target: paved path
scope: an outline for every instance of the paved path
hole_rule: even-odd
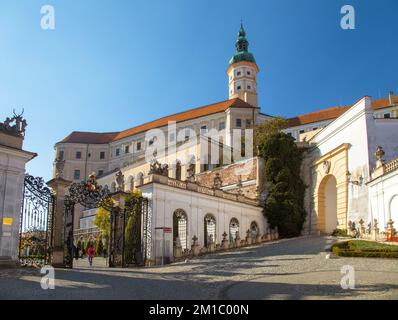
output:
[[[297,239],[282,240],[275,243],[208,256],[189,261],[161,267],[128,269],[111,269],[103,267],[88,268],[83,266],[73,270],[65,270],[59,269],[55,270],[56,286],[55,290],[42,290],[40,284],[41,276],[39,270],[0,270],[0,299],[347,299],[398,299],[398,260],[386,259],[342,258],[328,259],[325,249],[334,239],[322,237],[305,237]],[[355,268],[355,289],[343,290],[340,284],[342,278],[341,269],[346,264]]]

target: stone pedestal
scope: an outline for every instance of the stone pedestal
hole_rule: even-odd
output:
[[[23,137],[10,134],[3,132],[0,128],[0,267],[6,267],[8,268],[17,266],[19,262],[18,258],[20,217],[21,213],[21,207],[23,196],[25,165],[28,161],[35,157],[37,154],[22,150]]]
[[[196,235],[194,235],[194,237],[192,239],[191,253],[195,256],[198,256],[200,253],[200,248],[198,244],[198,239]]]
[[[229,236],[225,233],[227,232],[224,232],[223,237],[223,239],[221,243],[221,248],[224,249],[228,249],[229,247],[229,241],[227,240],[227,236]]]
[[[250,234],[250,230],[247,230],[246,235],[246,243],[247,245],[251,245],[252,243],[252,239]]]
[[[210,243],[207,248],[207,249],[209,253],[214,252],[215,252],[216,248],[215,249],[215,244],[214,243]]]
[[[72,182],[61,178],[56,178],[47,182],[47,185],[52,188],[56,195],[56,209],[54,213],[53,221],[52,244],[52,253],[51,262],[52,266],[57,267],[64,267],[64,204],[66,189]]]

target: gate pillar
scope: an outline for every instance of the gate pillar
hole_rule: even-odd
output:
[[[60,178],[55,178],[46,183],[47,185],[52,188],[55,194],[55,208],[53,220],[53,224],[52,241],[53,245],[52,252],[52,258],[51,260],[54,267],[64,267],[64,204],[66,189],[73,182]]]

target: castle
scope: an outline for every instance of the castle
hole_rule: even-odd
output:
[[[257,75],[260,71],[253,54],[249,53],[249,44],[242,24],[235,45],[235,52],[227,67],[229,99],[168,116],[118,132],[97,133],[93,132],[73,132],[55,145],[54,177],[62,174],[62,178],[76,182],[86,179],[94,171],[99,183],[114,192],[121,189],[125,191],[139,189],[146,198],[150,199],[152,215],[151,227],[155,236],[159,227],[173,227],[173,237],[166,240],[166,256],[173,260],[173,247],[177,238],[183,249],[189,248],[191,237],[196,237],[199,244],[205,247],[209,242],[220,243],[227,233],[231,241],[250,233],[254,237],[271,232],[262,210],[261,202],[267,191],[263,181],[263,160],[253,156],[251,137],[255,126],[274,117],[261,112],[258,102],[258,90]],[[398,220],[398,155],[398,144],[393,137],[398,137],[398,97],[390,93],[388,98],[376,100],[366,96],[351,106],[329,108],[288,119],[289,127],[283,131],[295,137],[296,141],[307,149],[302,172],[303,178],[307,185],[306,208],[308,215],[303,232],[319,232],[330,233],[337,228],[349,229],[353,222],[374,223],[375,218],[384,228],[390,219]],[[97,209],[78,211],[74,220],[75,240],[87,241],[91,237],[95,237],[97,231],[93,221]],[[160,244],[153,240],[154,256]],[[64,163],[62,173],[56,168],[60,162]]]

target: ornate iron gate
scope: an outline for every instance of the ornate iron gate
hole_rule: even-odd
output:
[[[124,267],[124,253],[125,237],[126,215],[126,210],[122,210],[119,208],[114,208],[110,214],[111,223],[110,224],[110,231],[109,248],[110,246],[109,255],[109,267]]]
[[[113,210],[112,203],[110,199],[110,191],[97,183],[95,175],[93,173],[87,181],[83,181],[79,183],[72,183],[69,187],[69,195],[65,196],[64,207],[64,261],[64,266],[67,268],[73,268],[74,248],[73,237],[74,213],[75,205],[79,204],[86,209],[90,209],[102,207],[110,211]]]
[[[51,263],[52,239],[53,220],[55,209],[55,196],[51,190],[44,182],[43,178],[39,177],[34,177],[30,175],[25,175],[24,182],[23,198],[21,210],[19,246],[19,260],[22,265],[42,265]]]
[[[111,214],[110,246],[109,265],[111,267],[126,267],[134,265],[143,265],[147,258],[147,252],[150,247],[150,243],[148,247],[148,239],[151,241],[150,236],[150,227],[148,217],[148,198],[138,197],[126,200],[126,209],[114,208]]]

